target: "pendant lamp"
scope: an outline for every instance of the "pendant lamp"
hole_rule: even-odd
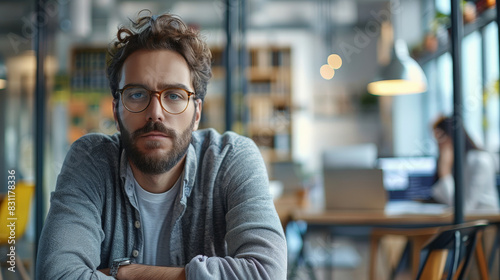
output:
[[[427,91],[427,80],[423,71],[419,64],[410,57],[407,45],[405,41],[401,39],[396,40],[392,51],[390,63],[380,69],[380,76],[372,82],[368,84],[367,88],[368,92],[374,95],[388,96],[421,93]]]

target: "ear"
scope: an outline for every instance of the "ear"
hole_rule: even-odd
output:
[[[118,113],[117,108],[119,100],[117,99],[113,99],[112,105],[113,107],[113,115],[115,122],[115,124],[117,131],[120,131],[120,128],[118,122]]]
[[[198,129],[201,118],[202,104],[202,100],[200,99],[195,99],[194,101],[196,109],[195,118],[195,122],[193,127],[193,131],[195,131]]]

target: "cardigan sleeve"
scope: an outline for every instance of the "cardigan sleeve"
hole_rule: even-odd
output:
[[[40,239],[37,262],[36,279],[114,279],[97,270],[100,263],[100,245],[104,238],[104,233],[101,227],[101,214],[102,196],[98,190],[102,182],[102,176],[99,169],[95,164],[96,153],[90,144],[89,138],[85,137],[74,143],[67,155],[62,170],[57,179],[56,190],[52,193],[49,213],[46,218]]]
[[[232,147],[233,151],[225,158],[221,167],[220,182],[217,184],[226,189],[225,194],[227,211],[225,216],[226,230],[225,240],[227,245],[227,255],[219,257],[198,255],[189,262],[186,267],[186,274],[188,279],[268,279],[273,280],[286,279],[287,250],[285,238],[281,224],[268,189],[269,182],[265,165],[258,149],[249,139],[241,138],[241,140]]]

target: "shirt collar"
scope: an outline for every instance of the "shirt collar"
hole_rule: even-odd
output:
[[[135,207],[138,208],[138,205],[137,200],[135,194],[135,184],[138,184],[137,183],[134,177],[124,149],[123,149],[121,153],[120,160],[120,176],[122,180],[123,184],[122,185],[124,189],[125,193],[129,199],[130,203]]]

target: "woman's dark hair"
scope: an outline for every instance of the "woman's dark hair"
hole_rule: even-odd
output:
[[[134,52],[140,50],[171,50],[176,52],[183,56],[189,66],[195,93],[195,98],[203,100],[206,94],[208,80],[212,77],[211,66],[211,53],[209,48],[205,41],[200,36],[199,32],[187,26],[179,17],[169,14],[164,14],[157,16],[152,16],[150,11],[146,10],[139,11],[138,20],[132,21],[132,28],[123,27],[119,28],[115,42],[111,45],[108,51],[109,56],[107,60],[107,74],[109,81],[111,91],[115,99],[119,98],[117,91],[121,76],[121,71],[124,61]],[[143,12],[150,13],[148,15],[140,17]]]
[[[441,116],[433,124],[433,129],[438,129],[442,131],[446,136],[450,138],[453,143],[453,128],[454,124],[453,122],[453,118],[449,117]],[[467,133],[462,124],[461,128],[463,132],[465,139],[465,147],[466,153],[471,150],[475,149],[479,149],[476,144],[475,144]],[[440,169],[439,163],[441,155],[440,153],[436,161],[436,170],[433,181],[435,184],[439,179],[439,167]],[[440,138],[435,140],[440,141]]]
[[[454,126],[453,119],[450,117],[445,117],[443,116],[436,120],[433,125],[433,129],[438,129],[442,130],[445,134],[453,140],[453,124]],[[462,126],[461,128],[465,137],[465,148],[466,152],[473,149],[479,149],[478,147],[472,140],[468,134]]]

